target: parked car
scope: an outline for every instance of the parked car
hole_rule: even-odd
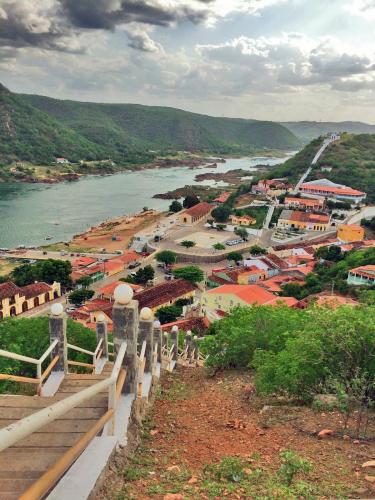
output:
[[[140,262],[132,262],[134,263],[130,263],[128,266],[128,269],[134,269],[140,266],[141,265]]]

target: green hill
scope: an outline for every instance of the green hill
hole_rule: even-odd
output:
[[[302,121],[300,122],[287,122],[281,123],[300,139],[306,143],[322,135],[332,132],[345,132],[355,134],[375,134],[375,125],[371,125],[366,123],[349,121],[341,122],[324,122]]]
[[[328,147],[311,173],[308,180],[323,178],[327,178],[334,182],[341,183],[368,193],[367,201],[371,202],[375,202],[375,135],[369,134],[343,134],[341,140],[333,143]],[[291,159],[273,169],[271,175],[273,177],[281,177],[288,176],[293,182],[297,180],[307,168],[321,144],[323,139],[319,138],[313,141]],[[321,170],[322,165],[332,167],[330,172]]]

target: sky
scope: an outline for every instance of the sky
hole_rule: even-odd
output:
[[[375,124],[375,0],[0,0],[0,82],[14,92],[34,93],[57,98],[101,102],[126,102],[175,107],[205,114],[279,121],[310,120],[334,121],[355,120]]]

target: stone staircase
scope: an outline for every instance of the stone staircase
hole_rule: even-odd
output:
[[[44,473],[95,424],[98,419],[105,414],[108,408],[108,389],[68,412],[60,418],[42,428],[16,444],[0,453],[0,500],[11,500],[16,499],[37,479]],[[64,379],[56,395],[51,397],[7,395],[0,396],[0,428],[4,427],[68,397],[81,390],[109,377],[113,367],[112,363],[107,362],[100,374],[68,374]]]

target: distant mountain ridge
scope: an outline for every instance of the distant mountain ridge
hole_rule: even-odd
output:
[[[305,142],[309,142],[318,137],[326,134],[330,132],[347,132],[353,134],[375,134],[375,125],[368,124],[363,122],[348,121],[340,122],[324,122],[303,121],[299,122],[280,122],[300,139]]]
[[[298,149],[302,143],[288,129],[277,123],[263,121],[213,117],[165,107],[149,106],[134,104],[106,104],[61,100],[36,95],[14,94],[1,85],[0,90],[0,163],[8,163],[17,159],[34,163],[48,164],[57,156],[63,156],[73,161],[111,159],[121,164],[146,163],[153,160],[157,154],[164,154],[181,150],[193,152],[206,152],[218,154],[244,154],[265,149]]]

